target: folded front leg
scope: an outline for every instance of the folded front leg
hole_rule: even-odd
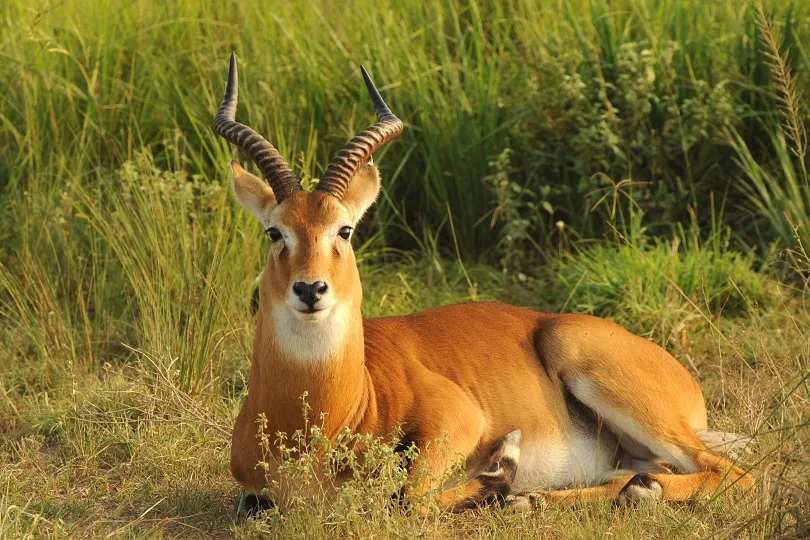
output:
[[[462,499],[450,507],[450,511],[457,512],[481,506],[505,501],[510,494],[512,485],[516,475],[519,462],[520,448],[522,437],[521,431],[518,429],[504,436],[490,452],[482,472],[470,479],[464,484]]]

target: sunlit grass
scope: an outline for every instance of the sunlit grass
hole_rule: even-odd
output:
[[[3,92],[0,96],[0,183],[12,200],[27,190],[38,198],[59,189],[65,181],[85,182],[149,149],[161,169],[183,169],[211,180],[219,176],[232,151],[210,128],[211,115],[220,102],[230,51],[238,52],[241,78],[239,116],[268,136],[303,178],[316,177],[339,147],[373,117],[357,70],[360,63],[368,67],[390,105],[407,123],[403,136],[380,155],[386,189],[392,195],[378,206],[377,223],[389,223],[399,211],[412,229],[428,228],[448,243],[447,210],[452,211],[460,252],[476,259],[497,243],[483,220],[495,199],[484,181],[493,160],[508,148],[514,151],[509,178],[535,191],[546,189],[557,217],[578,229],[601,232],[603,221],[590,219],[583,202],[605,174],[616,183],[628,178],[648,186],[637,193],[656,219],[688,221],[687,204],[697,205],[710,190],[740,198],[732,184],[734,163],[722,140],[722,128],[737,127],[747,144],[759,136],[742,118],[780,115],[779,92],[768,92],[771,76],[767,46],[789,49],[793,89],[802,90],[806,85],[808,31],[800,7],[778,6],[768,13],[771,27],[785,29],[765,42],[754,7],[731,2],[571,1],[362,2],[337,6],[329,2],[277,5],[271,10],[255,3],[187,1],[169,4],[101,0],[88,4],[10,1],[0,11]],[[384,239],[413,248],[410,234],[386,227]]]
[[[277,4],[103,0],[89,3],[10,0],[0,7],[0,399],[0,537],[142,536],[335,538],[349,536],[610,537],[800,536],[807,533],[810,323],[806,308],[810,211],[801,93],[807,84],[807,19],[800,6],[642,0],[539,2],[326,2]],[[405,508],[368,508],[402,486],[393,482],[360,486],[345,499],[257,521],[234,520],[239,490],[228,473],[229,431],[245,392],[254,328],[249,299],[268,250],[259,228],[231,199],[227,162],[236,152],[210,130],[232,49],[240,56],[240,118],[267,134],[309,186],[344,141],[373,118],[356,66],[367,66],[389,104],[406,121],[405,135],[375,157],[384,175],[384,194],[355,239],[368,317],[393,315],[460,301],[502,300],[543,310],[587,312],[612,318],[670,349],[702,384],[713,427],[757,436],[752,451],[740,458],[759,480],[757,494],[633,510],[596,505],[572,509],[552,505],[533,515],[513,515],[494,509],[457,516],[419,516]]]

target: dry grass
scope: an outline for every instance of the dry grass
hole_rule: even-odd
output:
[[[756,491],[735,497],[719,494],[711,499],[682,504],[659,504],[639,509],[614,509],[603,503],[571,509],[550,505],[532,515],[512,515],[496,509],[455,516],[416,516],[399,507],[380,508],[380,494],[394,492],[394,485],[355,486],[334,504],[302,505],[284,516],[272,515],[265,521],[234,521],[238,490],[227,471],[230,427],[243,393],[239,372],[193,397],[182,390],[168,360],[135,350],[127,364],[107,365],[98,373],[71,376],[43,391],[20,396],[4,386],[0,407],[4,436],[0,451],[0,536],[66,537],[71,536],[154,537],[252,537],[259,534],[282,538],[384,537],[461,535],[478,538],[632,537],[799,536],[808,533],[806,519],[810,501],[810,430],[806,427],[810,414],[810,319],[787,294],[784,301],[765,313],[752,313],[743,320],[684,313],[683,330],[666,344],[687,365],[705,390],[712,427],[755,435],[755,443],[739,460],[758,478]],[[414,269],[394,275],[378,274],[367,280],[369,313],[408,311],[414,305],[422,308],[438,288],[446,289],[441,302],[466,293],[463,275],[431,285],[424,272]],[[525,288],[491,295],[515,300],[515,292],[526,298]],[[479,288],[496,292],[494,281],[477,281]],[[448,265],[446,276],[459,273]],[[472,268],[472,276],[487,274]]]

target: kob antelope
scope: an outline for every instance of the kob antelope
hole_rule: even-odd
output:
[[[449,508],[462,508],[499,492],[531,493],[562,500],[617,499],[622,502],[650,498],[680,500],[695,497],[727,483],[749,486],[752,478],[709,447],[727,434],[707,431],[707,415],[701,388],[683,366],[664,349],[608,321],[593,316],[540,313],[500,303],[467,303],[426,310],[409,315],[364,320],[361,314],[362,286],[351,243],[353,229],[377,197],[381,180],[371,154],[400,134],[404,125],[388,108],[365,70],[361,70],[379,121],[353,137],[327,166],[314,191],[307,193],[277,150],[253,129],[235,121],[238,89],[236,60],[232,54],[225,96],[214,122],[215,131],[248,154],[268,182],[262,181],[232,160],[233,188],[238,202],[258,220],[272,241],[262,281],[248,396],[234,425],[230,471],[248,494],[260,495],[270,479],[277,478],[271,458],[268,471],[256,465],[264,460],[257,436],[257,417],[265,415],[268,435],[303,428],[300,397],[306,390],[314,418],[325,412],[325,433],[332,438],[346,425],[354,432],[386,436],[401,425],[407,438],[420,447],[419,461],[437,478],[460,456],[465,456],[470,479],[463,485],[440,492],[440,503]],[[500,468],[492,463],[493,452],[505,452],[518,469],[508,476],[508,488],[486,476]],[[450,451],[427,443],[446,436]],[[427,480],[412,488],[420,491],[437,487]],[[285,493],[269,493],[280,502]]]

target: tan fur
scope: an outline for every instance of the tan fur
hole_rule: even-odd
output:
[[[276,200],[272,190],[264,181],[247,172],[233,159],[231,163],[233,175],[233,181],[234,193],[237,199],[243,207],[256,217],[263,224],[266,218],[264,214],[272,210],[275,206]]]
[[[365,212],[375,201],[380,190],[381,184],[379,173],[371,158],[368,163],[361,167],[352,180],[341,203],[347,209],[353,222],[358,222],[362,217]]]
[[[265,459],[257,441],[257,416],[266,415],[268,434],[290,433],[303,427],[300,397],[306,390],[314,419],[325,413],[325,433],[332,438],[346,425],[354,431],[386,437],[399,426],[423,449],[420,458],[437,477],[461,454],[467,459],[468,470],[480,469],[489,452],[506,433],[521,428],[523,441],[515,484],[559,499],[615,497],[630,478],[615,470],[623,463],[639,463],[653,471],[661,460],[689,475],[654,474],[668,499],[690,498],[720,486],[725,474],[744,485],[750,485],[750,477],[708,449],[695,433],[706,429],[706,410],[701,390],[685,368],[665,350],[611,322],[591,316],[546,314],[497,303],[472,303],[436,308],[404,316],[364,320],[361,315],[361,283],[350,242],[337,237],[340,226],[354,226],[377,196],[380,174],[371,162],[356,175],[343,202],[321,192],[296,192],[279,205],[234,167],[237,198],[267,226],[281,228],[290,240],[273,244],[263,276],[248,396],[234,426],[231,467],[234,476],[249,492],[258,493],[276,476],[272,455],[268,474],[256,464]],[[328,281],[333,306],[323,319],[311,320],[293,312],[287,301],[295,279]],[[591,450],[604,458],[591,482],[615,478],[600,486],[588,487],[574,469],[587,460]],[[482,482],[473,480],[440,498],[448,508],[479,491]],[[427,444],[447,435],[449,449]],[[283,506],[284,488],[269,495]],[[415,489],[424,490],[433,486],[428,481]]]

